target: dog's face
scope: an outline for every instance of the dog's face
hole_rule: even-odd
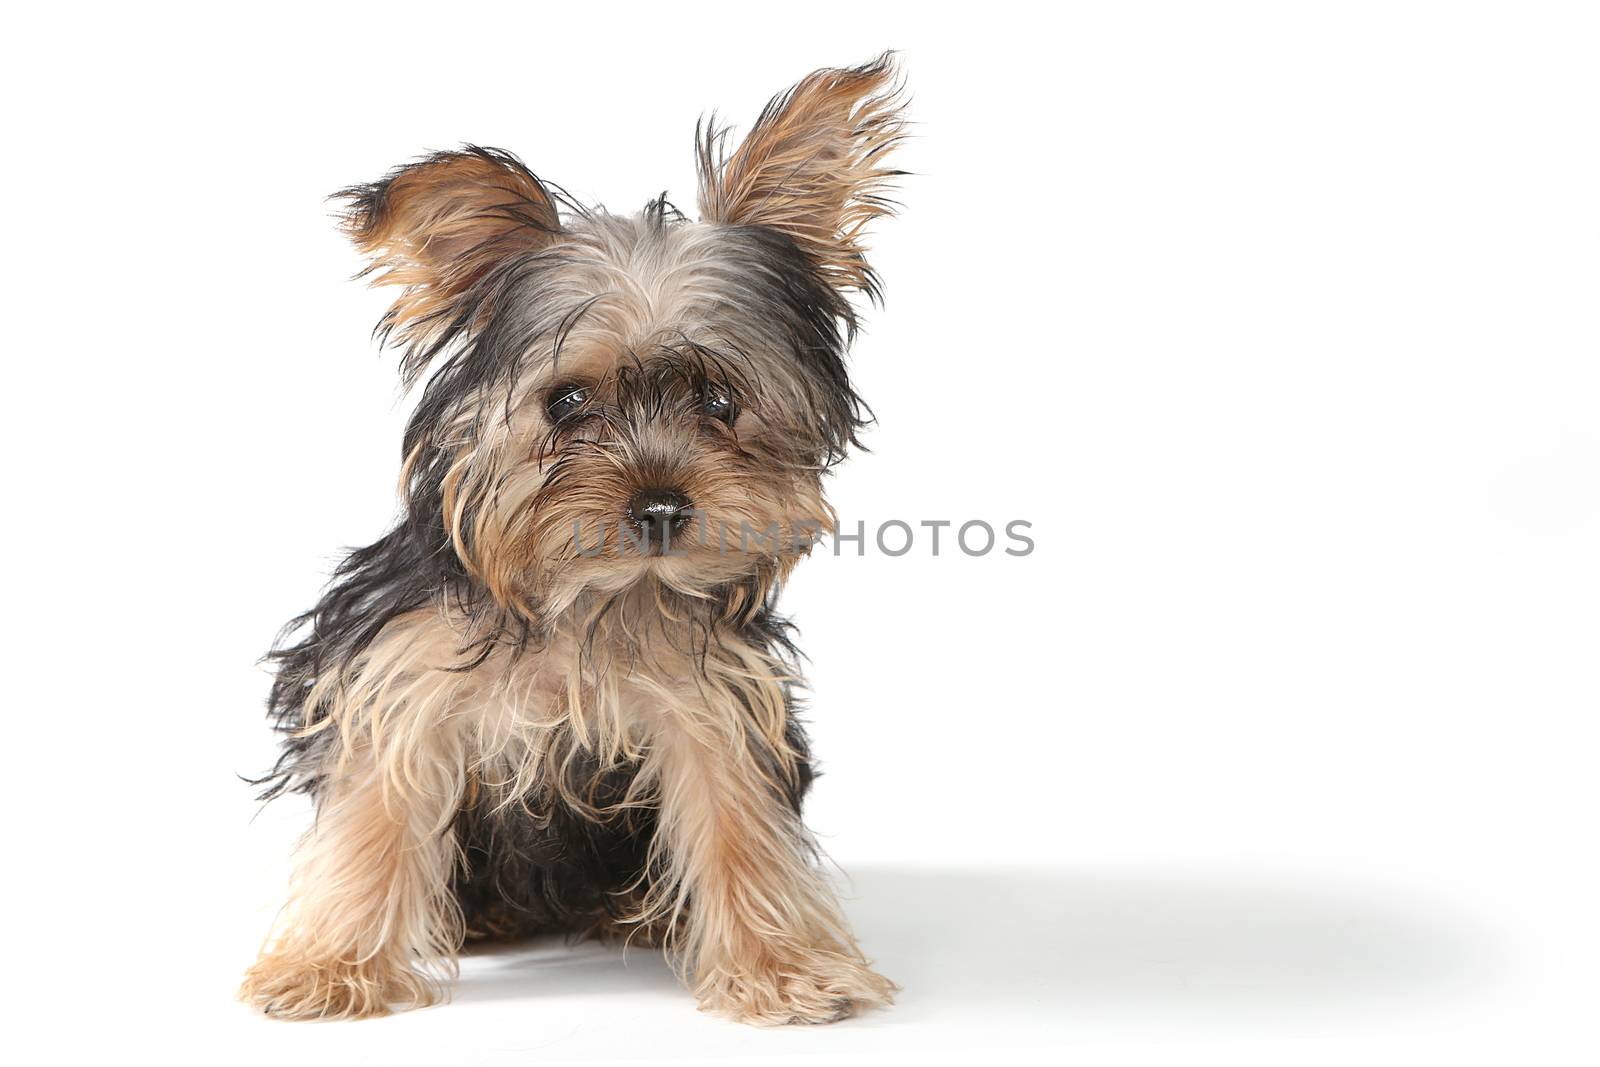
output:
[[[432,372],[407,434],[405,479],[412,522],[438,526],[464,569],[501,607],[533,620],[564,608],[586,591],[617,592],[650,575],[679,592],[702,597],[750,578],[779,578],[833,518],[822,494],[821,475],[853,443],[862,415],[842,358],[855,322],[845,294],[876,289],[860,243],[864,224],[887,211],[883,158],[903,129],[889,63],[883,60],[856,70],[818,72],[770,104],[741,146],[726,155],[723,132],[708,128],[699,139],[701,221],[691,223],[662,200],[629,218],[565,207],[514,157],[480,148],[440,154],[349,192],[348,231],[386,281],[405,287],[382,326],[405,344],[407,383]]]

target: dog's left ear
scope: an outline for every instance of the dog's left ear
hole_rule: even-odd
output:
[[[873,219],[893,212],[894,204],[883,197],[893,179],[904,172],[885,167],[885,158],[904,136],[903,101],[891,52],[862,67],[818,70],[769,103],[738,149],[726,157],[722,151],[727,131],[712,124],[702,129],[699,140],[699,206],[703,220],[733,225],[759,225],[781,231],[793,240],[821,274],[838,292],[853,288],[876,298],[878,280],[865,259],[864,230]]]

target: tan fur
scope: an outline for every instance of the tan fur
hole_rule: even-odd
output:
[[[714,129],[703,139],[700,156],[700,207],[702,218],[727,224],[768,226],[789,234],[837,288],[872,289],[871,276],[865,259],[864,230],[873,220],[893,210],[883,196],[898,171],[885,167],[884,158],[904,136],[903,105],[891,56],[886,55],[864,68],[816,71],[769,105],[734,154],[719,159],[723,133]]]
[[[384,196],[376,203],[362,203],[357,190],[343,194],[358,204],[346,217],[345,232],[371,262],[367,272],[375,272],[374,285],[397,285],[403,289],[383,321],[401,343],[421,345],[448,324],[453,303],[494,265],[513,253],[535,251],[550,244],[560,229],[558,212],[549,194],[535,177],[508,161],[471,151],[439,153],[426,161],[397,170],[388,181]],[[418,374],[422,367],[411,365],[408,372]]]
[[[375,643],[356,678],[331,680],[326,687],[337,713],[315,728],[338,730],[341,740],[333,787],[320,801],[316,822],[302,843],[290,894],[276,931],[248,975],[241,995],[273,1014],[290,1018],[382,1015],[395,1001],[416,1007],[438,1001],[454,968],[454,953],[460,942],[460,919],[447,884],[458,857],[447,827],[461,803],[467,766],[460,726],[449,716],[467,676],[437,670],[451,663],[455,636],[436,619],[418,616],[395,626]]]
[[[734,467],[728,453],[705,455],[690,430],[665,424],[630,428],[630,436],[587,455],[556,498],[540,500],[549,467],[528,461],[529,444],[547,429],[532,399],[557,379],[583,378],[603,397],[615,386],[619,372],[638,368],[642,353],[671,339],[707,340],[722,332],[715,309],[719,300],[704,249],[714,241],[710,227],[691,227],[672,245],[644,263],[603,227],[595,231],[566,234],[560,252],[575,263],[586,290],[599,293],[584,321],[567,336],[559,365],[529,377],[491,410],[466,409],[456,415],[461,446],[445,480],[444,520],[458,557],[506,610],[524,618],[559,612],[615,564],[617,501],[627,498],[641,478],[680,482],[692,500],[735,539],[742,523],[759,532],[776,525],[787,538],[798,526],[832,530],[835,516],[822,497],[820,475],[811,457],[787,452],[794,435],[781,421],[781,413],[802,400],[780,396],[741,417],[738,446],[766,461]],[[704,588],[744,573],[748,559],[726,553],[714,542],[679,545],[692,555],[698,584]],[[574,550],[575,527],[597,540],[596,517],[612,522],[611,550],[600,560],[583,559]],[[415,456],[409,458],[401,481],[409,477]],[[775,389],[781,379],[773,375],[764,384]]]
[[[815,861],[812,841],[795,814],[784,806],[767,774],[751,760],[729,757],[747,748],[750,740],[726,735],[734,715],[711,715],[684,702],[663,721],[654,754],[662,816],[661,844],[669,859],[670,878],[657,886],[659,905],[687,908],[688,920],[673,946],[702,1008],[742,1021],[766,1025],[832,1021],[863,1007],[892,1000],[893,985],[872,971],[852,937],[834,894]]]
[[[403,289],[384,322],[407,347],[407,384],[484,325],[501,301],[532,320],[492,384],[442,405],[404,462],[402,485],[436,488],[419,520],[444,531],[428,559],[455,555],[443,584],[471,585],[471,598],[441,587],[426,609],[406,598],[376,637],[324,662],[319,645],[292,690],[319,812],[299,851],[289,902],[241,989],[245,1000],[284,1018],[360,1017],[444,997],[466,929],[451,884],[463,861],[454,822],[466,804],[563,808],[602,821],[648,806],[657,816],[650,864],[616,898],[631,911],[612,926],[665,944],[704,1008],[752,1023],[823,1022],[890,999],[894,986],[871,970],[851,934],[798,813],[803,754],[790,748],[787,665],[764,648],[763,610],[807,548],[793,537],[836,527],[821,487],[826,462],[842,453],[852,412],[827,368],[803,365],[834,342],[781,316],[782,300],[749,301],[751,260],[729,256],[730,225],[770,226],[790,236],[822,277],[817,280],[781,238],[761,235],[804,275],[813,304],[873,282],[861,248],[864,226],[886,211],[884,155],[902,136],[889,58],[855,71],[818,71],[768,107],[743,145],[723,160],[717,133],[702,143],[702,223],[621,220],[600,214],[562,226],[549,193],[512,158],[481,149],[440,154],[352,192],[346,228],[383,282]],[[624,516],[635,494],[670,484],[712,521],[710,538],[674,542],[675,555],[630,556],[613,532],[598,555],[583,554],[574,540]],[[706,351],[728,359],[745,386],[736,417],[711,414],[674,363]],[[550,388],[577,380],[611,418],[552,426],[545,405]],[[594,782],[619,765],[635,769],[627,796],[600,801]],[[747,549],[727,543],[744,529],[775,534],[770,545]],[[631,373],[651,382],[648,403],[624,387]],[[828,316],[849,320],[843,302],[828,302]],[[497,289],[507,262],[524,272]]]
[[[827,1021],[857,1006],[888,1001],[894,987],[869,969],[816,862],[810,837],[781,798],[795,758],[784,743],[783,666],[758,650],[726,638],[705,661],[690,664],[670,606],[643,587],[598,618],[578,609],[544,651],[514,656],[505,649],[469,672],[458,672],[470,634],[463,619],[421,612],[392,624],[350,676],[327,685],[328,716],[307,729],[336,729],[343,740],[333,789],[304,843],[280,930],[247,977],[242,996],[273,1014],[290,1017],[364,1016],[439,999],[464,933],[446,890],[457,858],[450,822],[470,781],[508,804],[547,788],[581,811],[590,801],[558,768],[580,750],[644,763],[631,804],[655,804],[661,812],[661,878],[649,887],[629,925],[668,931],[666,943],[690,978],[703,1007],[751,1022]]]

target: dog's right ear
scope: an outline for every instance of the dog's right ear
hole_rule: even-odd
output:
[[[477,283],[508,258],[540,250],[554,241],[561,231],[555,201],[537,178],[513,155],[499,150],[468,146],[459,151],[442,152],[398,168],[376,182],[344,189],[334,197],[346,201],[342,229],[371,261],[363,274],[378,272],[372,283],[404,287],[378,327],[381,335],[407,345],[406,374],[413,378],[442,340],[477,324],[470,320],[484,309],[464,299]]]

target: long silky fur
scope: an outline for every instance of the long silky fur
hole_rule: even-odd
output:
[[[284,743],[260,795],[308,792],[318,805],[282,918],[243,988],[246,999],[284,1017],[362,1016],[442,998],[462,940],[558,931],[639,936],[666,945],[704,1006],[753,1022],[823,1021],[889,997],[893,987],[868,969],[820,869],[798,812],[814,774],[797,710],[798,654],[774,600],[807,542],[728,551],[701,543],[645,566],[619,541],[582,553],[575,533],[620,515],[631,493],[670,482],[724,524],[757,529],[833,526],[821,478],[855,443],[866,416],[843,362],[857,323],[845,290],[878,291],[860,247],[863,223],[884,212],[882,155],[901,135],[890,62],[883,58],[859,70],[821,72],[770,104],[743,149],[723,160],[702,140],[702,223],[691,223],[661,196],[631,219],[578,209],[506,152],[474,147],[434,155],[343,193],[346,232],[370,259],[373,278],[402,290],[378,330],[403,348],[404,382],[427,381],[403,438],[402,517],[379,541],[349,553],[316,606],[288,625],[274,649],[269,714]],[[543,412],[544,391],[576,375],[591,393],[582,410],[557,424]],[[699,413],[711,389],[732,401],[726,423]],[[803,168],[843,152],[848,173],[818,177]]]

